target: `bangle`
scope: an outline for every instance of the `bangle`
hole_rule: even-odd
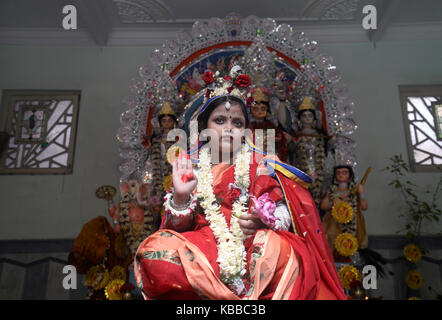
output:
[[[363,193],[359,195],[360,199],[365,200],[366,199],[365,194],[366,193]]]
[[[172,194],[170,201],[170,203],[171,207],[178,211],[182,211],[186,209],[190,206],[192,199],[192,197],[189,197],[189,199],[186,203],[178,205],[175,203],[173,195]]]
[[[192,195],[187,203],[184,205],[177,206],[173,201],[173,196],[172,192],[168,192],[164,198],[165,203],[164,201],[165,213],[168,214],[172,214],[173,216],[182,217],[190,214],[194,212],[197,204],[197,200],[196,196]]]

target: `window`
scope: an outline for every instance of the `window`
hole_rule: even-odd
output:
[[[411,170],[419,172],[426,171],[438,171],[442,169],[442,138],[441,134],[442,114],[442,86],[399,86],[400,96],[408,147],[408,152]]]
[[[3,107],[6,112],[3,134],[4,140],[0,158],[0,173],[7,174],[24,174],[28,173],[57,174],[65,174],[72,173],[75,135],[80,95],[80,91],[39,91],[17,90],[3,90]]]

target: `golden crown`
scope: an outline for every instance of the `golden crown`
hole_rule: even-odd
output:
[[[305,97],[298,109],[298,112],[305,110],[315,110],[315,108],[311,101],[309,97]]]
[[[265,92],[264,91],[262,88],[251,89],[252,96],[254,100],[254,101],[269,102],[269,94]]]
[[[168,101],[165,101],[162,106],[158,113],[158,116],[167,115],[169,115],[176,116],[176,115],[173,109]]]

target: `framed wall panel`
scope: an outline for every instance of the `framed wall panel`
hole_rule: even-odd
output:
[[[440,172],[442,169],[442,141],[439,136],[438,125],[436,114],[434,106],[442,104],[442,85],[436,86],[399,86],[401,105],[405,130],[410,168],[416,172]]]
[[[80,91],[18,90],[3,90],[2,108],[5,112],[4,134],[8,135],[1,151],[0,164],[0,174],[70,174],[73,170],[73,164],[77,123],[80,98]]]

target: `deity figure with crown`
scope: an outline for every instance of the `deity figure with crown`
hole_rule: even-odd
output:
[[[326,233],[329,244],[336,262],[348,262],[357,250],[367,248],[368,244],[368,239],[365,226],[365,220],[362,211],[367,210],[368,206],[366,198],[364,185],[366,177],[357,185],[353,169],[349,164],[338,164],[333,169],[333,179],[332,183],[322,198],[320,208],[326,212],[323,221],[324,229]]]
[[[280,160],[286,162],[287,158],[287,144],[285,136],[282,129],[276,126],[274,122],[269,119],[273,116],[272,113],[269,102],[270,94],[269,90],[264,87],[257,87],[250,90],[251,94],[253,98],[253,102],[250,108],[251,114],[250,130],[254,133],[254,143],[257,145],[262,146],[263,150],[269,152],[267,141],[268,137],[268,129],[272,129],[275,130],[275,151]],[[260,129],[262,130],[259,135],[255,135],[255,130]],[[259,139],[263,141],[258,141]]]
[[[176,127],[177,123],[176,114],[169,101],[164,101],[156,116],[157,124],[156,132],[153,135],[151,142],[149,153],[150,156],[148,160],[150,167],[151,178],[149,182],[150,188],[149,202],[156,218],[158,222],[161,208],[161,200],[164,196],[171,182],[172,167],[167,161],[166,151],[174,144],[174,141],[167,141],[167,136],[170,131]]]
[[[311,177],[313,181],[309,189],[315,201],[317,207],[319,208],[323,183],[324,182],[326,159],[326,146],[329,139],[320,129],[320,113],[318,112],[308,96],[306,96],[299,107],[297,113],[297,119],[295,135],[291,141],[295,148],[291,148],[291,153],[290,157],[292,163]]]

